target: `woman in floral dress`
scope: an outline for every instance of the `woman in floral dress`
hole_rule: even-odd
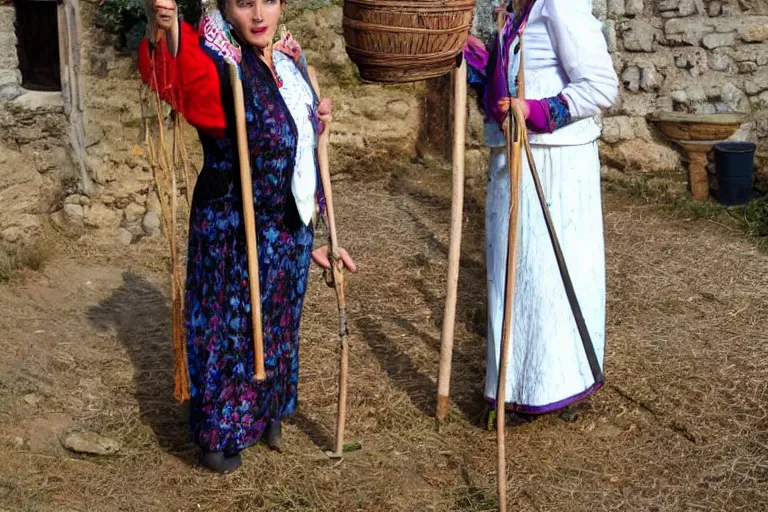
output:
[[[314,151],[317,137],[330,117],[330,101],[319,101],[309,82],[309,71],[300,48],[288,35],[278,45],[272,45],[285,4],[279,0],[219,0],[219,8],[242,50],[241,69],[255,209],[265,358],[266,382],[253,381],[254,359],[248,272],[231,83],[222,53],[205,34],[178,20],[174,0],[153,0],[149,39],[140,47],[139,65],[142,76],[198,130],[205,160],[196,184],[190,218],[185,311],[191,399],[190,425],[194,441],[201,447],[201,463],[216,472],[230,472],[241,466],[240,452],[266,435],[269,447],[280,449],[282,418],[292,415],[296,407],[298,376],[298,333],[311,259],[328,268],[327,246],[313,252],[313,214],[324,205]],[[354,262],[344,253],[345,265],[354,271]],[[176,57],[152,59],[150,54]]]

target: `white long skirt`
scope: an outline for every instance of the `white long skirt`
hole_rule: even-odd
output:
[[[506,401],[516,411],[533,414],[543,414],[563,408],[595,391],[599,386],[594,381],[565,291],[526,159],[524,158],[513,329],[506,380]],[[532,151],[556,230],[579,302],[599,360],[602,366],[605,338],[605,258],[601,204],[600,167],[597,142],[576,146],[533,146]],[[487,285],[488,289],[488,341],[485,395],[494,404],[496,396],[502,335],[510,195],[506,148],[493,148],[491,155],[486,211]]]

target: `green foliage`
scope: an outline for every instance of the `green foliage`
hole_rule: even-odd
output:
[[[137,48],[139,43],[146,33],[146,23],[145,0],[105,0],[96,10],[94,21],[95,25],[108,33],[117,34],[120,39],[120,46],[125,49],[133,51]],[[193,24],[199,21],[201,14],[201,0],[177,0],[179,12],[184,19]]]
[[[747,206],[745,210],[745,217],[751,235],[757,237],[768,237],[768,196],[751,201]]]

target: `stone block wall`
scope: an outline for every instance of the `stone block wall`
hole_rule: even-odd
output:
[[[16,45],[15,10],[11,3],[0,1],[0,243],[14,243],[26,240],[40,231],[46,216],[58,200],[63,183],[74,178],[70,157],[68,140],[69,124],[61,94],[29,92],[22,89]]]
[[[735,112],[747,114],[749,120],[733,138],[758,142],[758,167],[768,154],[768,0],[592,0],[593,13],[604,22],[604,34],[622,85],[620,103],[603,115],[602,157],[608,164],[626,171],[678,172],[684,169],[679,152],[647,122],[647,116],[657,111],[675,111],[697,113]],[[485,40],[494,29],[492,11],[498,0],[478,0],[473,32]]]
[[[605,151],[609,157],[618,156],[619,162],[651,170],[675,170],[679,165],[668,150],[669,146],[646,121],[646,116],[656,111],[675,111],[697,113],[745,113],[750,121],[733,137],[758,141],[760,151],[766,151],[768,143],[768,3],[764,0],[739,0],[716,1],[694,0],[593,0],[593,11],[604,23],[604,33],[622,84],[621,102],[604,116],[603,141],[613,147]],[[637,151],[629,150],[622,145],[636,146]],[[656,158],[643,164],[650,154]],[[659,151],[647,151],[656,146],[662,147]]]
[[[12,95],[18,90],[21,80],[21,76],[16,48],[16,37],[14,24],[15,18],[15,11],[13,5],[4,5],[0,1],[0,99],[7,98]]]

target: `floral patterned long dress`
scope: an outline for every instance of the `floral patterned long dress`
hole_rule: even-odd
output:
[[[265,354],[266,382],[253,382],[254,360],[248,268],[231,93],[226,67],[219,57],[198,45],[194,29],[183,26],[178,64],[185,117],[202,121],[198,125],[205,164],[196,184],[190,217],[185,312],[191,391],[190,426],[195,443],[210,451],[237,452],[259,441],[269,422],[292,414],[297,403],[299,328],[313,245],[313,227],[301,222],[291,190],[297,143],[297,127],[266,64],[249,48],[243,48],[242,75],[256,219]]]

